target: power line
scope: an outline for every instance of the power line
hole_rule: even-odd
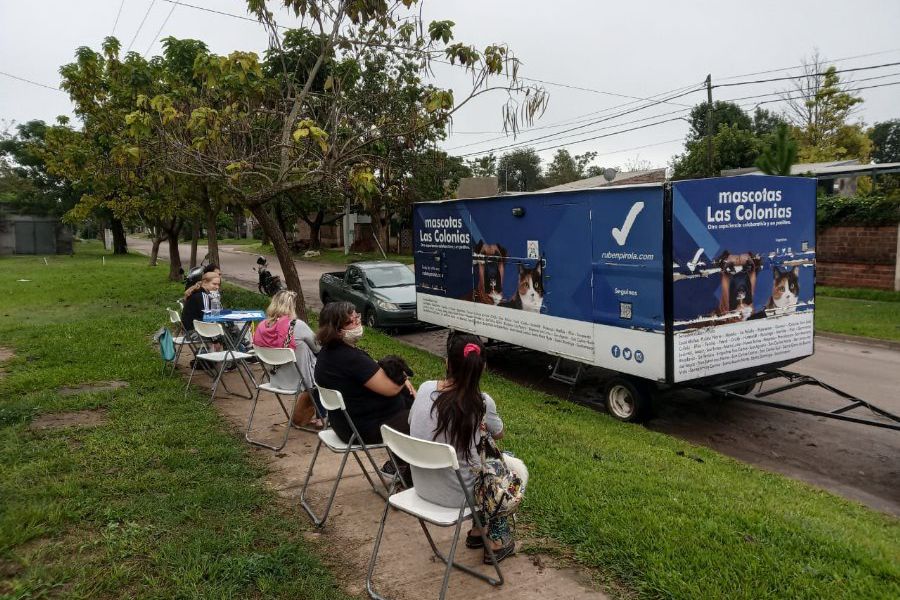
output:
[[[735,102],[743,100],[760,98],[777,95],[782,95],[786,93],[782,91],[776,91],[776,92],[740,97],[723,99],[724,102]],[[860,79],[850,83],[854,84],[893,77],[900,75],[900,72],[893,73]],[[852,92],[859,88],[848,86],[846,90],[848,92]]]
[[[152,0],[149,6],[132,39],[126,51],[126,53],[131,51],[132,48],[149,15],[152,9],[155,4],[156,0]]]
[[[613,119],[664,103],[669,100],[685,96],[698,91],[703,88],[696,88],[685,92],[671,96],[661,100],[618,113],[618,114],[592,121],[588,123],[554,133],[523,141],[492,148],[482,151],[464,154],[463,156],[467,156],[475,154],[481,154],[528,144],[544,139],[557,137],[560,135]]]
[[[776,68],[760,71],[718,78],[720,80],[725,81],[739,78],[785,71],[802,67],[805,65],[794,65],[786,67]],[[893,53],[900,52],[900,47],[894,49],[884,50],[834,59],[825,61],[829,63],[834,63],[841,62],[874,56]]]
[[[147,49],[143,55],[145,58],[150,51],[163,30],[168,21],[179,4],[177,0],[172,3],[172,7],[163,21],[150,44],[148,45]]]
[[[119,8],[115,19],[114,26],[113,25],[111,36],[115,34],[115,31],[120,18],[125,1],[126,0],[121,0]]]
[[[751,81],[716,84],[711,88],[727,87],[758,84],[778,81],[791,80],[806,77],[826,76],[827,72],[820,73],[803,74],[758,80]],[[884,68],[900,65],[900,62],[893,62],[891,63],[886,63],[861,67],[836,70],[832,71],[834,73],[843,73],[854,72]]]
[[[520,133],[556,128],[571,124],[581,123],[588,119],[587,118],[635,104],[639,101],[632,101],[593,111],[549,124],[522,129]],[[648,101],[652,100],[664,95],[681,92],[699,86],[701,83],[695,83],[690,85],[658,93],[648,97]],[[504,134],[496,137],[452,147],[448,150],[458,149],[505,139],[510,136]],[[503,132],[484,132],[491,134]],[[453,132],[453,134],[464,133],[462,132]]]
[[[247,17],[245,16],[200,6],[195,5],[184,2],[180,2],[176,0],[162,0],[166,2],[210,13],[252,22],[259,25],[258,19]],[[277,28],[288,29],[288,27],[277,25]]]
[[[23,82],[55,91],[62,93],[66,93],[57,87],[52,86],[31,80],[15,75],[8,73],[0,71],[0,75],[2,75]]]

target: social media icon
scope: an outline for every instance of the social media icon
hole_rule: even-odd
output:
[[[618,358],[620,355],[620,351],[621,353],[619,346],[615,345],[613,345],[611,349],[611,352],[614,358]]]
[[[640,350],[635,350],[634,355],[634,360],[638,363],[642,363],[644,360],[644,355],[642,351]]]
[[[622,357],[626,360],[630,360],[632,357],[632,353],[631,349],[626,347],[622,349]]]

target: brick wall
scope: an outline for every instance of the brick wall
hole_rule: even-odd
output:
[[[897,259],[898,225],[880,227],[864,227],[848,226],[832,227],[819,231],[817,237],[817,259],[816,278],[817,284],[840,287],[863,287],[894,290]]]

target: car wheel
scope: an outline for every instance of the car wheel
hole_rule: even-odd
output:
[[[377,328],[377,316],[375,310],[370,307],[366,309],[364,316],[364,323],[366,327],[373,328]]]
[[[604,397],[607,410],[612,417],[624,422],[639,422],[645,419],[648,415],[650,407],[650,394],[645,386],[630,378],[616,376],[609,380],[604,389]]]

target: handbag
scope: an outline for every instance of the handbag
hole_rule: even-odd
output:
[[[290,322],[289,328],[285,339],[283,343],[282,348],[288,348],[291,340],[293,337],[296,321],[296,319],[292,319]],[[270,375],[275,375],[277,372],[280,365],[273,365],[270,371]]]
[[[519,474],[510,469],[491,434],[483,417],[479,427],[481,434],[477,447],[481,463],[481,469],[476,477],[474,489],[475,502],[488,520],[498,517],[508,516],[516,511],[521,503],[524,496],[525,485]]]
[[[176,355],[176,351],[173,337],[168,328],[162,328],[155,336],[159,344],[161,358],[166,362],[170,362],[174,360]]]

